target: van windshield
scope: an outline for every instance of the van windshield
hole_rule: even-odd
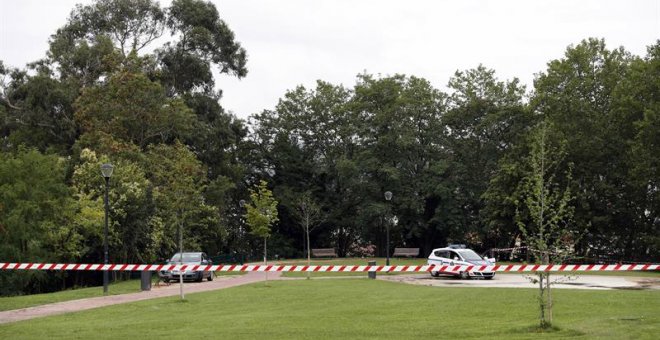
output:
[[[460,253],[465,260],[468,261],[473,261],[482,260],[482,258],[472,250],[462,250],[464,251],[460,251]]]

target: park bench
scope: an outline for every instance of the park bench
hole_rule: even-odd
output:
[[[401,256],[402,257],[417,257],[419,254],[419,248],[395,248],[394,252],[393,257]]]
[[[315,257],[337,257],[337,255],[334,248],[319,248],[317,249],[312,249],[312,255]]]

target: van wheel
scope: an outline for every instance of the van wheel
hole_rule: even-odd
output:
[[[435,278],[439,277],[439,272],[433,272],[432,270],[431,275],[433,277],[437,277]]]
[[[460,279],[465,280],[469,279],[470,278],[468,272],[460,272]]]
[[[207,280],[209,281],[213,281],[214,275],[214,273],[212,272],[210,272],[208,277]]]

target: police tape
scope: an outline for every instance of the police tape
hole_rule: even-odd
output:
[[[79,271],[204,271],[237,272],[522,272],[582,272],[605,271],[655,271],[660,270],[660,264],[588,264],[576,265],[568,264],[530,265],[444,265],[389,265],[294,265],[209,265],[173,264],[71,264],[49,263],[0,263],[0,270],[43,270],[62,271],[66,270]]]

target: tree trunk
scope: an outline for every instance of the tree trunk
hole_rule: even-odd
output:
[[[265,236],[264,241],[264,265],[267,266],[267,239]],[[268,271],[265,271],[265,282],[267,285],[268,279]]]
[[[550,274],[548,271],[546,279],[547,301],[546,313],[547,315],[547,325],[551,327],[553,320],[553,315],[552,311],[553,305],[551,290]]]
[[[545,324],[546,323],[545,318],[545,310],[544,283],[544,279],[545,273],[542,272],[538,274],[539,282],[539,306],[540,316],[539,314],[540,328],[543,328],[542,329],[546,327]]]
[[[306,239],[307,245],[307,262],[308,268],[311,264],[310,247],[309,230],[309,226],[307,223],[306,229],[306,233],[307,241]],[[310,273],[311,272],[307,271],[307,279],[310,279]]]

